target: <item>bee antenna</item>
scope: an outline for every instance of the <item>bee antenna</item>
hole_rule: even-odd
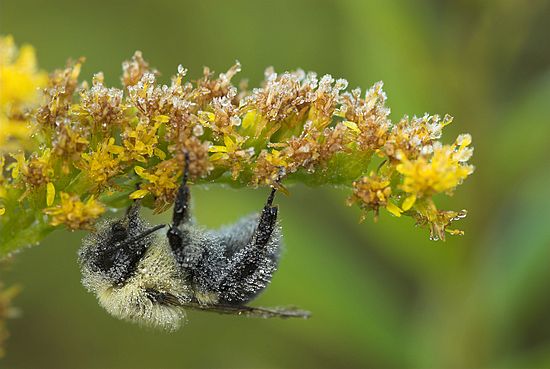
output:
[[[138,234],[138,235],[123,241],[119,243],[119,246],[123,246],[131,244],[136,242],[144,238],[158,230],[163,228],[167,225],[163,224],[162,224],[155,226],[146,230],[140,234]]]

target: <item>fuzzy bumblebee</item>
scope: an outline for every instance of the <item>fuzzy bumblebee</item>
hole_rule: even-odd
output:
[[[266,317],[308,317],[308,313],[300,310],[272,308],[257,308],[246,305],[268,286],[277,267],[281,251],[281,231],[277,221],[278,208],[273,203],[275,192],[274,187],[261,213],[243,218],[234,225],[214,231],[205,229],[194,224],[189,213],[190,192],[187,183],[188,172],[186,164],[182,183],[178,191],[174,206],[172,223],[166,232],[159,232],[165,225],[151,227],[139,216],[139,202],[134,203],[128,210],[124,218],[117,220],[107,220],[97,226],[97,230],[86,237],[79,252],[83,285],[98,298],[100,305],[115,317],[145,325],[171,330],[178,329],[185,318],[185,307],[222,313]]]

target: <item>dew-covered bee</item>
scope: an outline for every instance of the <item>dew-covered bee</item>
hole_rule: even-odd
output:
[[[127,211],[123,219],[105,221],[97,226],[97,230],[86,237],[79,252],[83,285],[98,298],[100,305],[115,317],[146,325],[172,330],[178,329],[185,317],[185,307],[222,313],[266,317],[308,317],[308,312],[292,309],[250,307],[246,305],[268,286],[277,267],[281,250],[281,232],[277,222],[278,207],[272,205],[276,190],[273,188],[261,213],[243,218],[234,225],[214,231],[199,227],[192,221],[189,211],[190,191],[187,185],[188,169],[187,157],[182,183],[177,193],[173,211],[172,223],[166,232],[160,231],[165,225],[151,227],[139,216],[139,202],[135,202]]]

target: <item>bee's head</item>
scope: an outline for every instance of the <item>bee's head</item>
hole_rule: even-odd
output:
[[[155,237],[152,233],[163,226],[148,228],[146,223],[139,217],[137,207],[132,207],[123,219],[105,221],[97,226],[96,231],[89,234],[83,241],[83,245],[79,252],[79,261],[84,272],[96,274],[115,285],[121,285],[132,275],[149,245],[153,242]]]

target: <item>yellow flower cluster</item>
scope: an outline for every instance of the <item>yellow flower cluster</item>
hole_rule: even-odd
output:
[[[79,196],[61,192],[60,195],[60,204],[53,207],[44,208],[44,213],[51,216],[51,225],[55,226],[63,224],[72,230],[81,229],[91,229],[94,221],[105,212],[105,207],[91,196],[86,202],[82,202]]]
[[[47,80],[36,69],[32,48],[21,48],[18,58],[11,37],[1,42],[2,74],[20,83],[2,82],[2,86],[12,86],[2,96],[2,124],[16,118],[27,123],[34,133],[31,147],[20,143],[10,147],[11,138],[0,133],[0,150],[9,153],[1,162],[0,197],[13,199],[0,204],[5,214],[0,218],[0,227],[18,208],[39,210],[33,218],[27,214],[29,224],[41,224],[40,212],[47,213],[50,226],[64,224],[72,229],[89,227],[105,208],[126,206],[133,199],[143,198],[143,203],[159,212],[167,209],[173,201],[183,169],[185,154],[189,157],[190,180],[196,183],[229,183],[234,186],[280,186],[300,182],[311,185],[331,184],[346,185],[354,190],[348,203],[358,205],[363,211],[362,219],[371,210],[377,219],[381,207],[396,216],[407,215],[430,228],[433,238],[443,238],[448,226],[452,221],[462,217],[463,213],[437,210],[432,197],[440,193],[450,194],[474,169],[467,162],[472,153],[470,135],[461,135],[451,146],[439,142],[443,128],[453,120],[450,116],[427,115],[420,117],[405,117],[394,124],[390,119],[382,82],[377,83],[363,94],[359,88],[347,92],[347,81],[300,70],[280,74],[268,67],[262,86],[249,90],[245,83],[234,84],[233,80],[241,68],[239,62],[218,76],[205,67],[202,77],[195,81],[186,78],[187,71],[180,65],[168,85],[158,82],[158,73],[150,67],[139,52],[123,64],[122,87],[107,87],[102,74],[95,74],[90,85],[78,80],[84,58],[68,63],[66,68],[54,71]],[[37,87],[43,87],[41,96],[36,95]]]
[[[392,193],[392,190],[389,178],[380,176],[372,172],[367,176],[363,177],[358,181],[353,182],[354,193],[350,197],[347,204],[351,205],[357,202],[365,210],[372,210],[375,214],[375,220],[378,220],[379,207],[384,207],[394,215],[399,216],[401,212],[397,206],[391,202],[390,198]],[[367,213],[363,213],[361,220],[362,222],[365,218]]]
[[[464,164],[471,158],[472,151],[468,146],[471,142],[471,136],[462,134],[452,146],[447,145],[443,146],[435,147],[430,155],[422,155],[413,160],[408,160],[404,153],[399,152],[400,162],[395,169],[405,177],[401,188],[411,196],[415,198],[429,196],[439,193],[447,192],[451,191],[473,172],[473,165]],[[415,202],[409,199],[408,204],[412,206]]]
[[[156,211],[159,212],[163,211],[170,206],[178,188],[179,184],[177,179],[181,174],[182,171],[181,166],[176,160],[172,159],[173,160],[166,160],[158,164],[154,167],[147,171],[142,166],[136,166],[135,171],[138,176],[146,181],[142,186],[142,188],[131,193],[130,196],[131,199],[139,199],[144,197],[149,194],[152,194],[156,202]]]

